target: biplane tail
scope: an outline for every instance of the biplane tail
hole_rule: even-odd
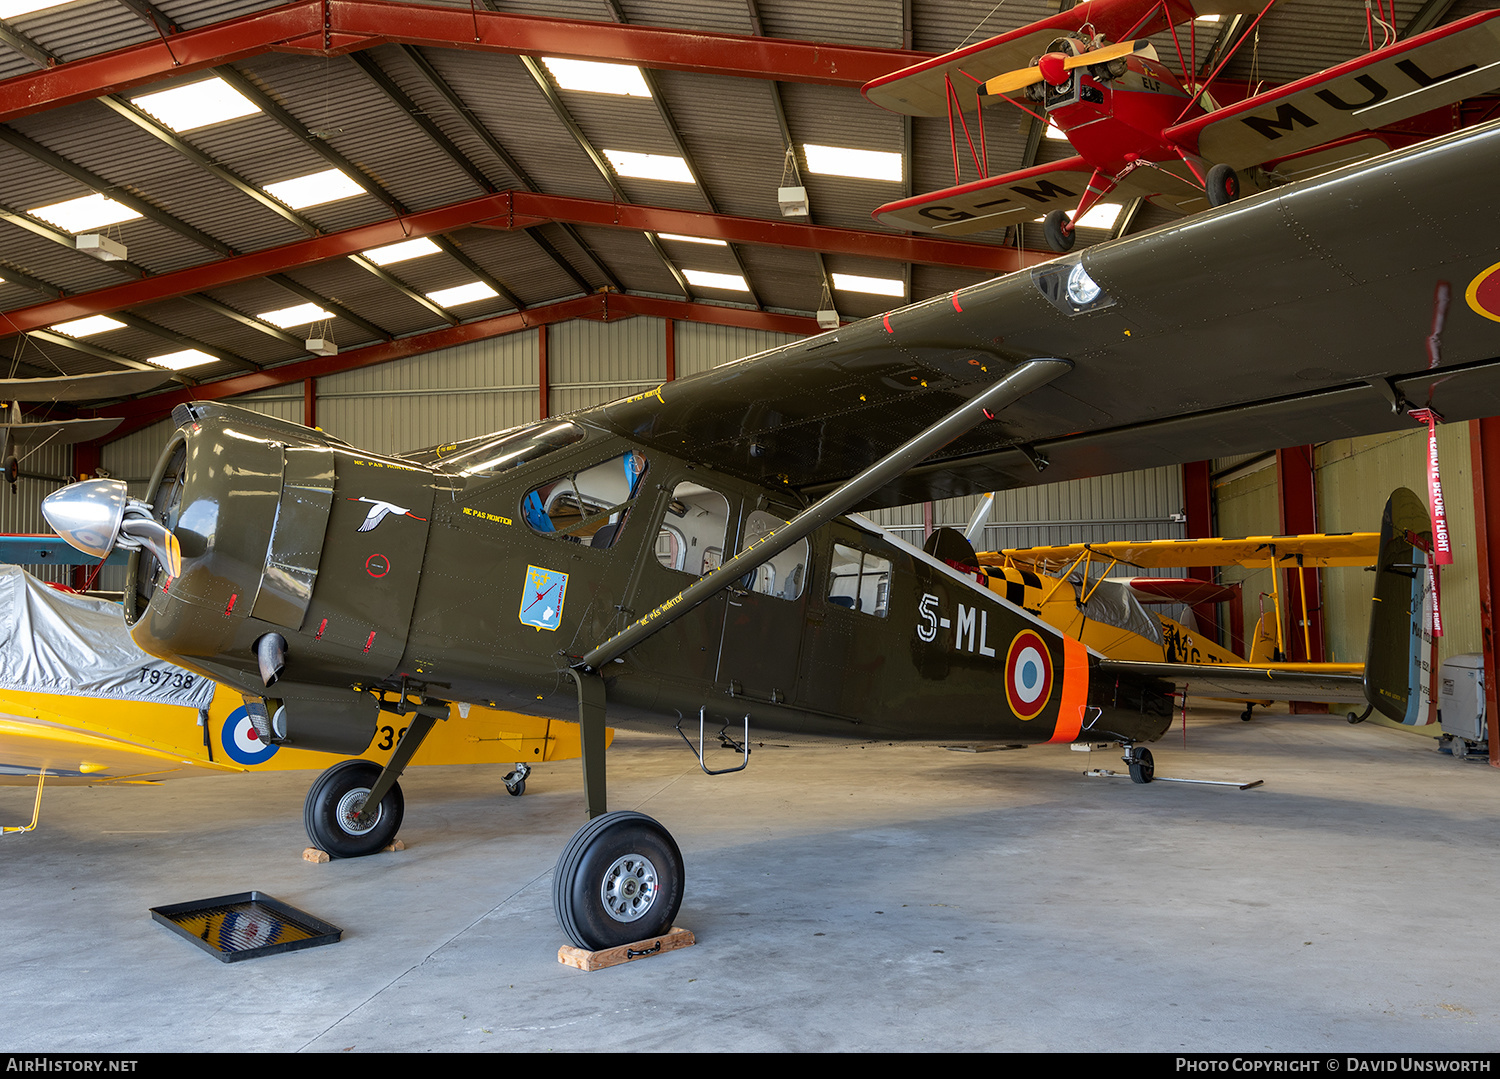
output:
[[[1407,725],[1424,725],[1427,721],[1430,678],[1431,629],[1433,592],[1431,565],[1433,530],[1427,509],[1411,490],[1398,487],[1387,502],[1382,523],[1365,666],[1364,691],[1367,702],[1388,719]]]

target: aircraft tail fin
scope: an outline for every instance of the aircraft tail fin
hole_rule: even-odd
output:
[[[1257,622],[1247,660],[1252,664],[1268,663],[1277,661],[1277,636],[1275,620],[1275,609],[1262,612]]]
[[[1411,490],[1401,487],[1393,492],[1384,511],[1377,563],[1364,677],[1364,691],[1367,702],[1389,719],[1409,726],[1427,723],[1430,670],[1432,583],[1430,561],[1433,539],[1431,521],[1426,507]]]

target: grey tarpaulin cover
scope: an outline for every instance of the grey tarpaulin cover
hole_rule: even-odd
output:
[[[54,590],[15,566],[0,565],[0,688],[159,703],[203,709],[210,705],[217,685],[213,681],[144,654],[130,638],[118,604]]]

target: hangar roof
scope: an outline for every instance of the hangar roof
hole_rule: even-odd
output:
[[[1053,13],[1057,0],[964,3],[957,0],[474,0],[473,4],[416,0],[147,0],[0,0],[0,307],[14,375],[70,374],[167,363],[186,352],[192,381],[251,375],[259,386],[400,356],[558,320],[649,315],[814,333],[813,313],[832,304],[845,319],[867,316],[1048,257],[1036,226],[955,241],[894,232],[870,220],[877,204],[953,183],[956,154],[965,180],[977,175],[944,120],[905,119],[870,105],[857,91],[870,78]],[[1366,6],[1350,0],[1282,0],[1220,76],[1256,86],[1291,81],[1365,48]],[[991,173],[1068,155],[1019,113],[986,108],[984,130]],[[813,172],[807,145],[875,151],[896,169],[886,180]],[[1482,0],[1396,2],[1396,22],[1407,34],[1484,9]],[[1079,230],[1083,244],[1171,219],[1149,205],[1125,207],[1113,229]],[[1250,22],[1197,26],[1204,69]],[[601,87],[578,90],[559,59],[616,63]],[[1435,131],[1481,118],[1492,98],[1425,119]],[[80,232],[125,245],[125,258],[107,261],[77,249]],[[806,187],[809,216],[782,217],[780,187]],[[321,174],[336,187],[312,195],[275,186]],[[308,337],[336,341],[338,360],[309,360]],[[229,111],[186,116],[177,109],[218,101]]]

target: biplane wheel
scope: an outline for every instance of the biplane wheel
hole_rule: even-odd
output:
[[[1058,253],[1066,253],[1072,249],[1076,241],[1076,231],[1070,228],[1066,211],[1058,209],[1047,214],[1043,222],[1044,236],[1050,248]]]
[[[660,935],[672,927],[683,896],[684,872],[681,852],[670,834],[657,821],[643,814],[625,811],[604,814],[590,821],[574,835],[560,856],[554,876],[553,899],[556,916],[566,935],[576,946],[591,950],[610,948]]]
[[[1211,207],[1217,207],[1226,205],[1238,198],[1240,186],[1238,176],[1234,169],[1226,164],[1219,164],[1212,167],[1207,174],[1206,187],[1206,194]]]
[[[354,823],[382,769],[368,760],[344,761],[327,769],[313,784],[305,800],[304,821],[307,833],[314,846],[335,858],[352,858],[372,854],[391,844],[402,822],[404,814],[404,799],[398,783],[386,794],[373,821],[361,828]]]
[[[1146,748],[1139,748],[1128,762],[1130,776],[1133,782],[1140,784],[1144,784],[1152,782],[1154,778],[1154,761],[1150,750]]]
[[[4,462],[4,481],[13,485],[18,481],[19,475],[19,459],[12,455],[6,458]]]

